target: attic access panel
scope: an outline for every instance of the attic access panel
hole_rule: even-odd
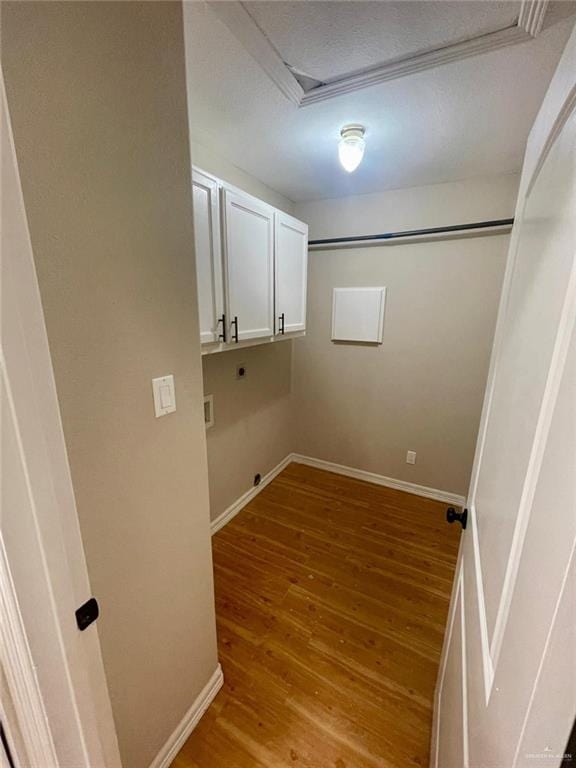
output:
[[[386,289],[385,287],[333,288],[332,331],[331,337],[332,341],[342,341],[381,344],[383,339],[383,329]]]
[[[248,0],[243,6],[283,61],[299,72],[318,82],[330,82],[360,71],[402,60],[514,26],[520,14],[522,2],[506,0],[431,3],[424,0],[406,3],[401,0],[382,2],[365,1],[315,2],[284,2],[276,0]]]

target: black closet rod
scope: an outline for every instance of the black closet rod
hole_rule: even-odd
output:
[[[314,240],[309,240],[309,246],[333,245],[369,241],[390,240],[413,237],[461,232],[499,227],[511,227],[514,222],[514,218],[508,219],[500,219],[466,224],[410,230],[369,235],[361,235],[346,237],[331,238]]]

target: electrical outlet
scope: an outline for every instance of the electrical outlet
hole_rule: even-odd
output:
[[[414,465],[416,462],[416,452],[414,451],[408,450],[407,452],[406,459],[406,463]]]
[[[261,477],[260,473],[257,473],[254,478],[254,486],[258,486],[259,485],[261,481]]]
[[[243,363],[241,363],[237,365],[236,370],[236,378],[238,379],[242,379],[246,377],[247,373],[246,365]]]

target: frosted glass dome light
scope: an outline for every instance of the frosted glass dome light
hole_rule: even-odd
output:
[[[347,172],[352,173],[360,164],[363,158],[365,147],[365,141],[364,137],[365,129],[362,125],[349,125],[341,129],[341,136],[338,147],[339,160],[342,166]]]

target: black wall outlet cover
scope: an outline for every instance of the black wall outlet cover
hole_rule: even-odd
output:
[[[257,473],[254,478],[254,486],[256,486],[260,484],[261,480],[261,475],[258,473]]]

